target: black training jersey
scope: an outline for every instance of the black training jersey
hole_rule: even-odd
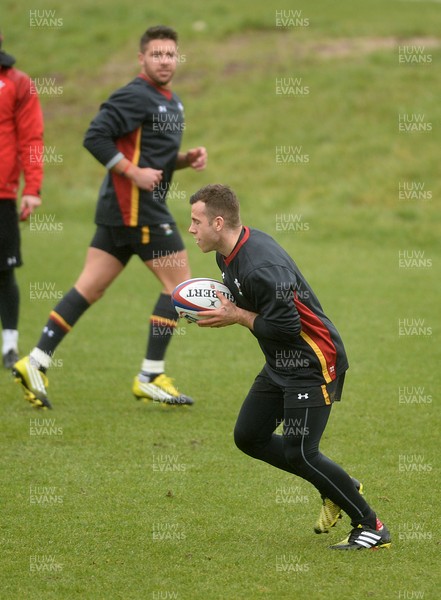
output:
[[[114,92],[107,101],[103,103],[85,135],[84,145],[108,170],[100,189],[95,219],[96,224],[112,226],[126,226],[139,227],[152,224],[168,223],[173,221],[166,203],[166,196],[169,189],[175,167],[184,127],[183,106],[176,94],[157,87],[143,76],[141,74],[125,86]],[[158,187],[152,192],[141,190],[127,178],[109,170],[124,157],[140,167],[149,167],[163,171],[162,180]]]
[[[265,369],[270,377],[279,385],[288,387],[323,386],[332,381],[349,367],[343,343],[336,328],[326,316],[316,296],[291,257],[272,237],[256,229],[244,227],[233,252],[226,258],[217,252],[216,259],[226,286],[231,290],[239,307],[258,314],[254,322],[253,334],[257,339],[266,359]]]

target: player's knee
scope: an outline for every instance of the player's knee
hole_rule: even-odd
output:
[[[90,305],[96,302],[103,297],[105,292],[106,288],[86,288],[82,286],[75,285],[75,289],[81,294]]]
[[[236,424],[234,431],[234,441],[238,449],[247,454],[251,456],[255,455],[255,441],[248,431],[242,427]]]
[[[93,291],[86,300],[91,304],[95,303],[96,302],[104,296],[105,290],[106,289],[99,289]]]
[[[284,447],[284,451],[285,459],[292,470],[297,475],[309,480],[310,476],[314,471],[317,459],[319,454],[316,448],[305,445],[292,444],[290,441],[285,440]]]
[[[289,466],[295,473],[300,475],[309,470],[309,464],[308,460],[303,451],[301,446],[288,443],[287,444],[285,440],[284,449],[284,453],[285,459]]]

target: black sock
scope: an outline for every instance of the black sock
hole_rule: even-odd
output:
[[[51,312],[47,323],[42,332],[37,348],[52,356],[56,348],[65,336],[72,328],[84,312],[88,309],[90,305],[84,297],[74,288],[71,288]]]
[[[170,295],[162,293],[159,297],[150,318],[150,325],[148,342],[146,354],[146,359],[151,360],[163,360],[169,343],[171,339],[177,323],[178,317],[175,309],[172,304]]]
[[[19,290],[15,275],[14,269],[0,271],[0,319],[3,329],[18,330],[19,303]]]

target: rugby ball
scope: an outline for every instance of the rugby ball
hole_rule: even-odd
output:
[[[221,303],[216,294],[217,291],[222,293],[231,302],[235,303],[234,297],[228,288],[222,283],[216,280],[208,278],[192,278],[181,283],[174,289],[171,295],[172,302],[179,316],[190,322],[195,322],[204,318],[199,316],[199,311],[214,310],[220,307]]]

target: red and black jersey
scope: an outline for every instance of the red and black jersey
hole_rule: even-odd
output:
[[[217,252],[216,259],[226,286],[231,290],[239,307],[257,313],[253,332],[266,358],[265,370],[277,385],[292,387],[309,387],[328,384],[348,369],[348,363],[343,343],[337,329],[324,313],[319,301],[292,258],[272,237],[256,229],[244,227],[237,243],[231,254],[226,258]]]
[[[183,106],[178,96],[169,90],[165,90],[156,86],[143,75],[140,75],[125,86],[114,92],[107,101],[102,104],[99,112],[92,122],[85,136],[84,145],[108,170],[100,190],[95,220],[99,225],[141,227],[147,225],[174,222],[166,203],[166,198],[175,168],[184,128]],[[110,171],[124,156],[140,168],[148,167],[164,171],[160,185],[152,192],[141,190],[129,179]]]
[[[0,67],[0,199],[16,199],[20,182],[20,173],[24,178],[23,195],[40,196],[41,187],[43,178],[43,116],[36,88],[29,77],[25,73],[14,68],[8,68]]]

